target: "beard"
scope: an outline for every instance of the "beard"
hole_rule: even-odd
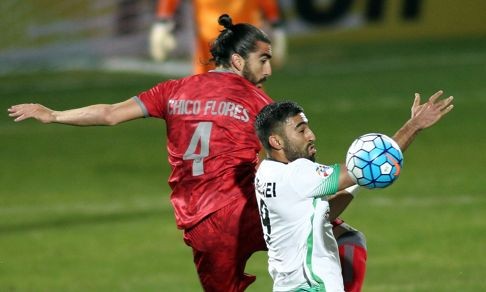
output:
[[[309,144],[302,150],[300,150],[292,146],[290,142],[285,138],[284,139],[285,146],[283,149],[285,155],[287,159],[291,162],[297,160],[295,159],[303,158],[311,160],[313,162],[315,162],[315,154],[309,154],[309,149],[312,145],[313,144]]]
[[[245,64],[243,68],[242,73],[243,77],[258,87],[261,87],[263,82],[267,81],[265,77],[260,79],[252,72],[247,64]]]

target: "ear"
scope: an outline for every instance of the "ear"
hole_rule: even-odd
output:
[[[237,71],[241,72],[243,69],[245,62],[242,56],[236,53],[233,53],[231,56],[231,63],[234,68],[238,70]]]
[[[269,143],[272,148],[276,150],[281,150],[283,147],[283,141],[280,136],[276,135],[272,135],[267,139],[269,139]]]

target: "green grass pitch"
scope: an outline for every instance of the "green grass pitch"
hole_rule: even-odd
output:
[[[403,173],[397,182],[386,190],[362,191],[342,217],[367,235],[369,256],[364,291],[485,291],[486,191],[484,180],[486,139],[486,38],[472,39],[361,43],[348,42],[339,44],[316,38],[291,41],[289,64],[283,69],[277,70],[264,87],[275,100],[292,99],[303,104],[317,138],[318,160],[324,163],[343,161],[348,146],[355,137],[366,132],[383,132],[391,135],[408,118],[414,92],[420,92],[424,99],[439,89],[455,97],[455,110],[433,128],[423,131],[405,154]],[[97,103],[110,103],[124,100],[164,79],[155,75],[94,72],[36,73],[0,76],[0,107],[5,111],[0,120],[0,291],[200,291],[190,249],[183,244],[181,231],[176,229],[166,181],[169,173],[165,147],[165,130],[163,121],[152,119],[139,120],[110,128],[102,127],[82,128],[59,125],[42,125],[30,120],[16,125],[8,118],[6,110],[13,103],[38,102],[59,110]],[[271,281],[266,270],[266,254],[258,253],[249,261],[247,271],[259,277],[247,291],[271,291]]]

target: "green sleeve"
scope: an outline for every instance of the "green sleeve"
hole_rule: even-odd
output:
[[[315,197],[319,197],[326,196],[334,194],[338,191],[338,185],[340,170],[340,166],[339,164],[335,164],[330,166],[333,170],[332,174],[328,177],[323,179],[322,180],[319,186],[317,186],[313,192],[313,196]]]

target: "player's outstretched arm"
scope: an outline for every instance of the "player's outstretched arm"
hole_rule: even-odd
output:
[[[428,128],[436,124],[439,120],[453,109],[453,97],[449,96],[448,98],[440,99],[444,91],[440,90],[429,98],[427,102],[421,104],[420,94],[416,93],[414,101],[411,110],[411,117],[395,134],[393,138],[400,147],[402,151],[405,151],[416,136],[422,129]]]
[[[8,110],[10,117],[14,118],[15,123],[31,118],[35,119],[43,123],[57,123],[80,126],[109,125],[113,125],[130,120],[143,117],[143,111],[134,99],[130,99],[123,102],[112,104],[102,104],[92,105],[80,108],[61,111],[56,111],[39,104],[22,104],[11,106]]]
[[[451,96],[440,100],[440,98],[444,92],[440,90],[431,96],[427,102],[421,104],[420,100],[420,96],[417,92],[411,109],[411,117],[395,134],[393,138],[399,146],[402,151],[405,151],[412,142],[418,133],[422,130],[430,127],[437,123],[440,119],[452,110],[453,106],[452,102],[454,98]],[[341,163],[338,184],[338,190],[342,190],[355,184],[349,175],[345,165]]]

